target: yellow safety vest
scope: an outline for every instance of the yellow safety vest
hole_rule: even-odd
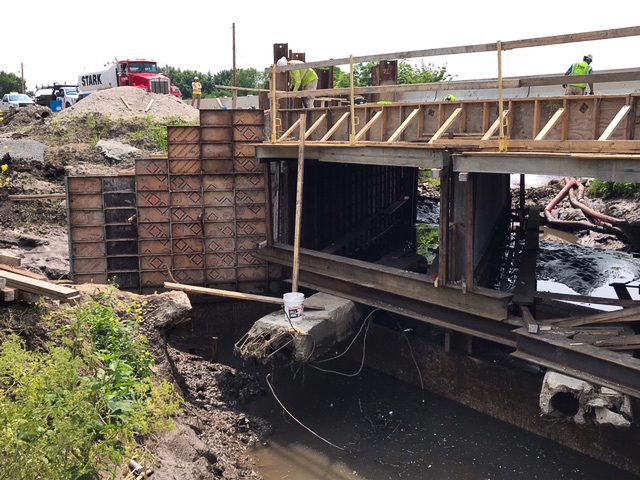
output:
[[[302,68],[302,69],[290,71],[291,76],[294,86],[293,91],[296,92],[300,90],[300,88],[305,86],[318,79],[317,73],[311,68]],[[303,64],[303,62],[297,61],[292,61],[289,63],[294,64],[298,63]]]
[[[583,61],[572,64],[570,75],[586,75],[592,73],[592,68],[586,61]],[[576,83],[574,84],[569,84],[569,86],[584,89],[586,89],[587,85],[586,83]]]
[[[197,82],[192,82],[192,90],[194,95],[201,95],[202,91],[202,86],[200,82],[199,81]]]

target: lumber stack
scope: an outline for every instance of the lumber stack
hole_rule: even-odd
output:
[[[33,300],[43,296],[63,302],[69,302],[75,299],[79,298],[79,292],[75,289],[64,286],[51,283],[44,277],[19,267],[20,263],[20,258],[2,255],[0,259],[0,301],[9,302],[17,300],[21,298]]]

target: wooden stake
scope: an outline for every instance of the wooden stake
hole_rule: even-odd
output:
[[[507,151],[504,127],[504,110],[503,87],[502,64],[502,42],[498,39],[496,47],[497,51],[498,69],[498,92],[499,100],[498,104],[499,110],[499,124],[500,128],[499,151]]]
[[[233,67],[233,86],[237,88],[238,84],[237,79],[236,54],[235,27],[235,21],[232,25],[232,45]],[[234,88],[232,95],[232,109],[237,109],[237,103],[238,91]]]
[[[123,103],[129,111],[132,111],[132,109],[131,107],[123,96],[120,97],[120,98]]]
[[[148,111],[151,107],[155,100],[156,99],[151,99],[150,101],[144,110],[144,112],[148,112]]]
[[[276,65],[274,64],[272,65],[271,88],[271,112],[270,110],[271,118],[272,129],[271,136],[271,142],[276,144],[277,138],[277,112],[276,73]]]
[[[305,134],[306,132],[306,114],[300,114],[300,129],[299,138],[298,161],[297,186],[294,235],[293,265],[292,268],[292,292],[298,292],[300,256],[300,243],[301,229],[302,211],[303,193],[304,171]]]
[[[351,125],[349,138],[350,140],[350,144],[354,145],[356,141],[355,137],[356,133],[355,125],[356,127],[355,110],[355,96],[354,73],[354,58],[352,54],[350,57],[350,117]]]

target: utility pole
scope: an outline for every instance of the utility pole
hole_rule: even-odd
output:
[[[232,39],[233,61],[233,86],[237,88],[233,90],[232,97],[232,109],[237,109],[237,99],[238,93],[237,89],[238,85],[237,78],[236,55],[235,28],[235,21],[232,25]]]
[[[23,62],[21,62],[21,93],[24,94],[26,89],[25,88],[24,73]]]

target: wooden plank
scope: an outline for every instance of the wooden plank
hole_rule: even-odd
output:
[[[532,139],[536,137],[540,131],[541,117],[541,103],[539,99],[535,99],[534,102],[533,125]]]
[[[67,287],[57,285],[44,281],[35,279],[22,275],[17,274],[4,270],[0,270],[0,278],[5,278],[9,287],[15,288],[29,292],[61,300],[67,300],[80,296],[77,290]]]
[[[21,259],[18,257],[12,255],[4,254],[0,254],[0,264],[16,267],[19,267],[21,264]]]
[[[496,43],[485,43],[450,47],[444,47],[360,56],[341,58],[311,62],[306,62],[305,67],[310,68],[315,68],[349,64],[350,58],[356,63],[364,63],[413,58],[460,54],[497,51]],[[502,42],[502,50],[507,50],[552,45],[635,36],[640,35],[640,26],[593,31],[523,39]],[[279,72],[289,71],[298,68],[294,64],[275,68]]]
[[[560,136],[561,140],[565,141],[568,139],[570,112],[569,106],[568,99],[564,98],[563,103],[564,115],[562,116],[562,120],[561,131]]]
[[[328,141],[335,133],[345,121],[346,121],[350,114],[350,112],[345,112],[337,121],[328,131],[322,138],[320,141],[323,142]]]
[[[629,307],[633,307],[640,306],[640,301],[630,300],[624,300],[620,299],[588,296],[573,294],[567,294],[551,292],[537,292],[536,297],[544,301],[552,301],[556,300],[561,301],[567,301],[581,303],[589,303],[601,305],[607,305]]]
[[[601,97],[594,97],[593,107],[594,109],[592,128],[592,137],[595,141],[599,136],[601,115]]]
[[[534,139],[536,141],[540,141],[544,139],[547,135],[554,127],[560,119],[564,116],[565,112],[565,108],[559,108],[545,125],[542,129]]]
[[[306,132],[304,136],[305,140],[309,138],[322,123],[327,117],[327,113],[323,113],[312,125]]]
[[[482,119],[482,131],[485,132],[489,129],[490,116],[489,103],[487,102],[483,102]]]
[[[474,251],[475,229],[475,174],[469,173],[467,180],[464,186],[465,196],[465,214],[464,249],[464,275],[466,291],[471,291],[474,287],[474,278],[475,264]]]
[[[23,268],[20,268],[4,264],[0,264],[0,271],[4,270],[10,272],[20,275],[27,276],[27,277],[39,280],[46,280],[46,276],[32,272]]]
[[[381,109],[380,111],[376,112],[374,116],[364,125],[360,131],[356,134],[355,139],[356,142],[360,141],[365,135],[377,122],[381,117],[383,113]]]
[[[419,108],[414,109],[393,133],[386,142],[388,143],[392,143],[396,141],[402,134],[410,124],[420,111]]]
[[[637,321],[640,316],[640,307],[633,307],[631,308],[591,315],[578,317],[565,318],[545,320],[543,323],[546,325],[552,325],[566,327],[572,327],[586,325],[608,323],[622,322]]]
[[[500,118],[497,118],[491,126],[484,134],[481,139],[482,141],[488,140],[494,135],[499,128],[500,126]],[[504,118],[506,118],[510,111],[508,109],[503,113]]]
[[[624,105],[618,112],[602,134],[598,139],[598,141],[606,141],[611,135],[621,122],[627,115],[631,109],[631,105]]]
[[[59,194],[23,194],[9,195],[8,197],[10,201],[26,201],[30,200],[53,199],[65,199],[67,194],[61,193]]]
[[[300,123],[300,119],[298,119],[286,130],[278,140],[278,141],[282,141],[288,138],[298,127]]]
[[[216,296],[238,300],[243,300],[254,301],[277,305],[283,305],[283,299],[281,298],[272,297],[219,289],[201,287],[170,282],[164,282],[164,288],[192,293],[197,293],[207,295]]]
[[[444,122],[442,125],[429,141],[428,143],[431,144],[440,138],[450,128],[453,123],[460,115],[462,111],[462,107],[457,107],[452,113]],[[415,113],[418,110],[414,110]]]

